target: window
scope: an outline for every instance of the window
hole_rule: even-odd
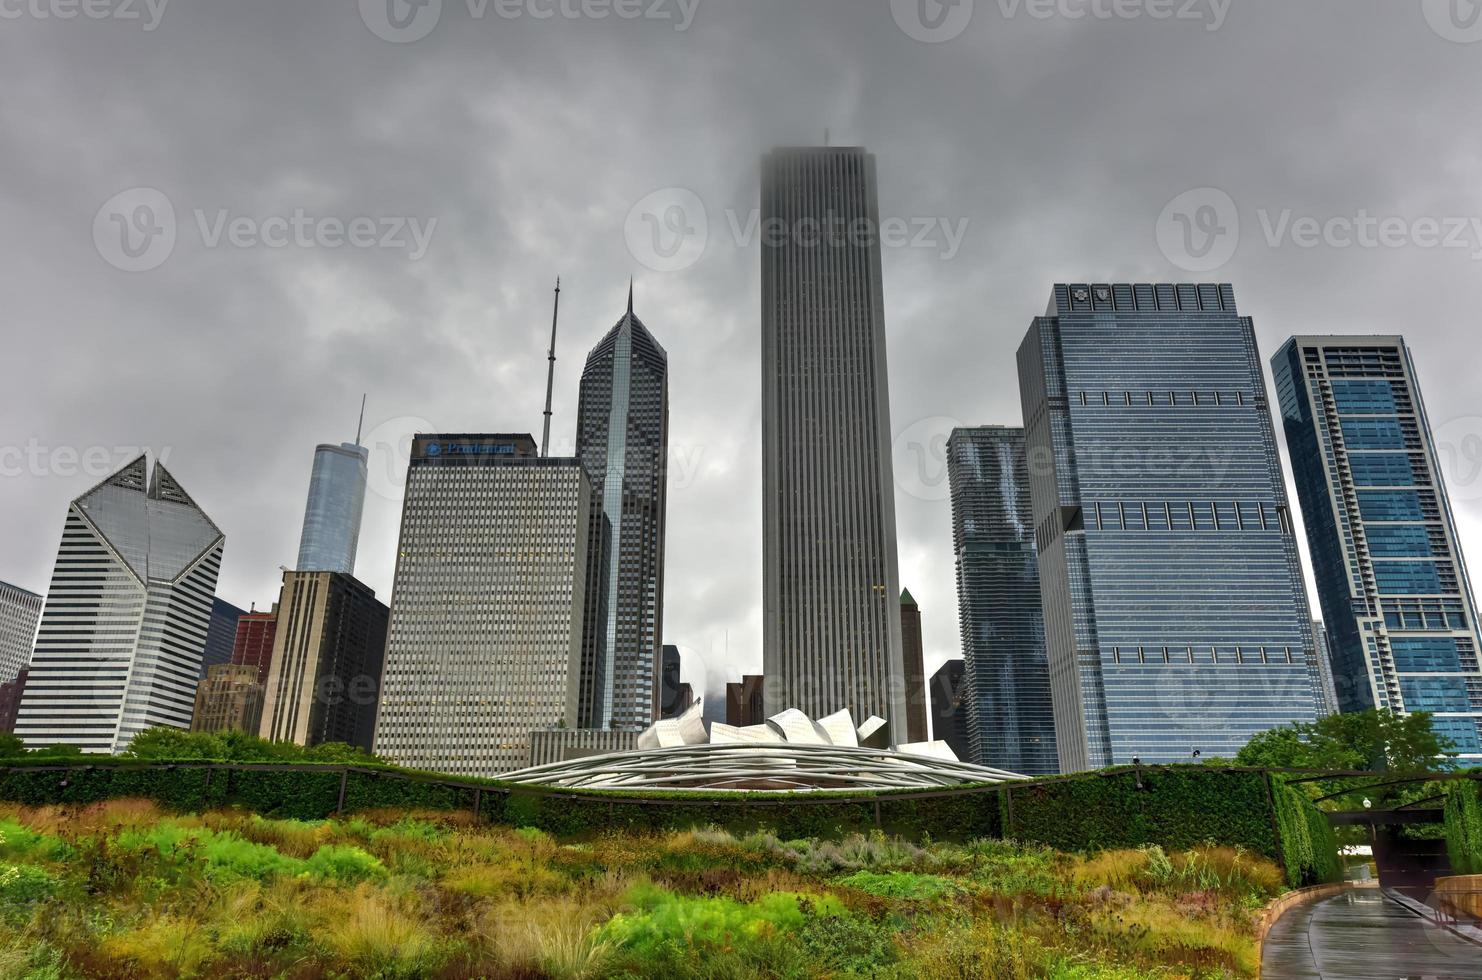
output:
[[[1433,556],[1429,530],[1422,525],[1374,525],[1365,529],[1371,556],[1378,558],[1424,558]]]
[[[1460,651],[1456,639],[1437,637],[1397,637],[1390,640],[1396,670],[1400,672],[1458,672],[1463,670]]]
[[[1397,410],[1392,387],[1388,381],[1376,380],[1349,379],[1332,381],[1333,396],[1340,415],[1383,415],[1394,414]]]
[[[1462,712],[1474,710],[1465,679],[1460,678],[1441,677],[1435,678],[1418,678],[1400,677],[1401,694],[1407,711],[1429,711]]]
[[[1443,591],[1437,564],[1430,561],[1376,561],[1374,565],[1376,579],[1380,593],[1404,595],[1417,595],[1436,594]]]
[[[1415,491],[1371,491],[1358,492],[1361,515],[1365,521],[1415,521],[1424,520],[1424,515],[1419,494]]]
[[[1397,419],[1342,419],[1341,426],[1344,441],[1348,448],[1354,450],[1397,450],[1405,448],[1405,437]]]
[[[1415,475],[1408,455],[1398,454],[1354,453],[1349,460],[1351,473],[1356,487],[1416,486]]]

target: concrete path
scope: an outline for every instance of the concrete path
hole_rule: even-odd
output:
[[[1262,980],[1420,980],[1482,980],[1482,948],[1420,917],[1374,890],[1350,891],[1330,899],[1292,909],[1273,926],[1264,945]]]

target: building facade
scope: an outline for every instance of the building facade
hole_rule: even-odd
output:
[[[767,717],[765,709],[765,691],[766,681],[762,675],[745,675],[740,682],[728,683],[726,689],[726,724],[737,728],[741,728],[765,724]]]
[[[926,679],[924,669],[924,646],[920,608],[908,590],[902,590],[901,597],[902,640],[907,718],[907,733],[905,742],[916,743],[928,741],[928,717]]]
[[[205,733],[240,732],[256,735],[259,730],[264,704],[264,686],[258,681],[256,667],[226,663],[212,666],[204,680],[199,683],[190,731]]]
[[[960,760],[970,760],[971,745],[966,724],[965,671],[964,660],[948,660],[932,677],[930,684],[932,715],[932,738],[947,743]]]
[[[785,230],[761,247],[764,578],[763,656],[768,716],[792,707],[818,718],[847,707],[857,719],[877,715],[890,721],[892,742],[903,742],[908,728],[900,613],[890,419],[875,157],[860,148],[779,148],[765,159],[762,172],[761,227]]]
[[[636,750],[639,732],[630,730],[567,730],[555,729],[532,732],[528,763],[531,767]]]
[[[17,714],[28,676],[28,669],[23,668],[14,679],[0,684],[0,733],[10,734],[14,732]]]
[[[368,469],[368,449],[357,444],[326,445],[316,448],[301,537],[297,566],[299,571],[326,571],[353,575],[362,519]]]
[[[285,571],[271,658],[264,687],[266,692],[260,727],[260,737],[308,746],[330,743],[344,743],[371,751],[373,743],[389,611],[372,590],[349,575],[335,572]]]
[[[534,440],[528,435],[425,435],[415,438],[408,473],[375,743],[377,755],[410,767],[461,775],[492,776],[527,765],[533,731],[576,726],[577,684],[567,682],[580,656],[591,493],[590,483],[577,459],[540,458]]]
[[[204,680],[210,667],[230,663],[233,653],[239,619],[247,613],[236,606],[218,598],[213,601],[211,615],[203,651],[200,679]]]
[[[668,421],[667,354],[633,312],[631,289],[627,313],[590,353],[581,380],[576,451],[593,490],[582,655],[578,675],[578,721],[581,728],[641,731],[660,715],[660,690]]]
[[[76,500],[68,508],[57,559],[16,724],[16,732],[30,747],[69,744],[89,753],[120,753],[140,731],[157,726],[189,729],[224,543],[222,533],[159,462],[150,470],[143,455]]]
[[[1233,757],[1254,734],[1289,723],[1315,721],[1316,656],[1310,616],[1253,323],[1239,314],[1229,285],[1087,285],[1056,285],[1048,312],[1034,321],[1018,355],[1048,657],[1060,764],[1067,773],[1128,762],[1173,763],[1201,756]]]
[[[1025,437],[1022,428],[992,427],[954,429],[947,444],[964,679],[962,695],[967,753],[961,757],[974,763],[1029,775],[1055,774],[1059,767],[1041,598]]]
[[[278,620],[278,610],[275,603],[273,611],[264,613],[254,610],[240,616],[230,660],[233,664],[254,666],[258,672],[259,683],[266,685],[272,661]]]
[[[1435,712],[1434,729],[1455,743],[1465,765],[1482,765],[1482,687],[1476,606],[1411,352],[1400,336],[1294,337],[1273,359],[1273,369],[1329,642],[1339,708],[1345,712],[1376,708]]]
[[[1318,664],[1319,681],[1318,694],[1318,712],[1320,718],[1330,716],[1340,712],[1333,669],[1333,654],[1325,623],[1315,620],[1313,625]]]
[[[30,663],[36,633],[45,597],[0,581],[0,683],[12,680]]]

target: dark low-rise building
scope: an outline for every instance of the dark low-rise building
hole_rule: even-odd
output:
[[[933,675],[930,686],[932,713],[932,739],[946,742],[960,760],[969,759],[969,748],[966,728],[964,660],[955,659],[947,662]]]

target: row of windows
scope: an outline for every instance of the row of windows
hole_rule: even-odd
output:
[[[1199,406],[1246,406],[1248,399],[1244,391],[1157,391],[1145,390],[1116,392],[1104,391],[1097,392],[1079,391],[1078,396],[1081,407],[1096,404],[1107,406],[1114,405],[1160,407]]]
[[[1410,631],[1441,631],[1464,630],[1469,628],[1468,619],[1461,598],[1451,599],[1386,599],[1382,603],[1386,625],[1391,629]]]
[[[1152,650],[1142,647],[1125,651],[1119,646],[1113,646],[1112,661],[1117,664],[1130,663],[1180,663],[1247,664],[1296,663],[1297,654],[1289,647],[1273,650],[1263,646],[1253,650],[1238,647],[1222,649],[1214,647],[1196,650],[1193,646],[1178,648],[1162,647]]]
[[[1401,692],[1407,711],[1459,712],[1482,711],[1482,681],[1458,677],[1400,677]]]
[[[1286,533],[1290,529],[1289,518],[1284,509],[1267,502],[1241,501],[1161,501],[1157,502],[1096,502],[1087,516],[1097,530],[1164,531],[1279,530]]]

